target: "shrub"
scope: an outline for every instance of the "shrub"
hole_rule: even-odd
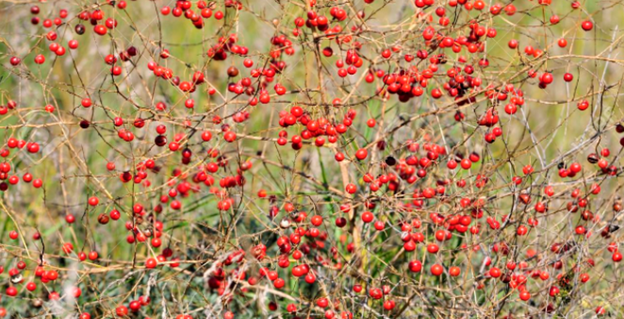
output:
[[[42,1],[38,4],[0,0],[2,18],[0,124],[3,133],[0,154],[2,295],[0,317],[127,318],[513,318],[624,316],[620,292],[622,193],[623,108],[620,99],[623,79],[621,1],[352,0],[236,1]]]

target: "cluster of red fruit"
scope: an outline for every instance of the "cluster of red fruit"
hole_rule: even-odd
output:
[[[584,314],[588,306],[599,316],[618,310],[594,294],[610,292],[603,279],[616,275],[621,261],[619,223],[624,212],[618,192],[622,187],[621,152],[624,140],[618,102],[608,69],[624,63],[610,56],[620,38],[602,34],[608,27],[597,28],[578,0],[566,6],[543,0],[502,4],[479,0],[438,0],[390,1],[338,2],[327,0],[280,2],[272,5],[232,0],[217,2],[176,0],[174,5],[109,0],[90,6],[59,10],[44,3],[25,12],[38,36],[7,49],[6,66],[13,92],[1,90],[0,120],[6,133],[0,153],[0,204],[9,241],[0,245],[9,269],[4,294],[12,300],[0,308],[0,316],[46,316],[55,308],[43,304],[72,299],[81,319],[101,317],[131,318],[170,317],[189,319],[201,312],[229,319],[273,315],[291,318],[412,318],[427,310],[431,317],[486,316],[512,318],[512,313],[534,317]],[[592,56],[573,54],[577,42],[608,43]],[[565,118],[548,119],[547,126],[528,115],[551,116],[540,106],[564,107]],[[16,90],[24,85],[44,96],[25,99]],[[570,147],[567,133],[559,134],[559,129],[580,134]],[[536,19],[540,27],[526,25],[522,18]],[[99,299],[81,299],[83,290]],[[42,132],[61,139],[44,141]],[[578,87],[592,87],[582,95]],[[495,48],[501,38],[506,48]]]
[[[213,17],[213,10],[215,10],[216,6],[214,2],[208,2],[201,0],[196,2],[196,6],[200,13],[195,12],[192,8],[193,4],[192,1],[176,1],[176,6],[172,9],[168,6],[161,7],[160,13],[165,16],[171,14],[175,17],[181,17],[183,14],[186,19],[190,20],[197,29],[202,29],[204,26],[204,20]],[[238,10],[243,10],[243,5],[241,2],[233,0],[225,0],[223,5],[227,8],[234,8]],[[224,13],[221,11],[214,12],[214,17],[216,20],[220,20],[224,18]]]

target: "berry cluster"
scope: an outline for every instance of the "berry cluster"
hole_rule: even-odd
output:
[[[623,208],[620,196],[623,189],[624,109],[620,100],[624,62],[620,57],[624,35],[616,14],[623,1],[347,0],[241,1],[139,1],[107,0],[88,4],[63,0],[28,4],[0,0],[0,12],[15,18],[2,23],[0,62],[5,74],[0,78],[0,275],[0,318],[42,317],[89,318],[420,318],[520,318],[608,316],[623,317],[624,302],[619,298]]]

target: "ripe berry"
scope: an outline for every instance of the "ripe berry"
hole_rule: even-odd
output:
[[[492,267],[489,271],[490,276],[494,278],[496,278],[500,277],[501,273],[500,269],[496,267]]]
[[[83,107],[88,108],[92,106],[92,102],[90,98],[84,98],[83,100],[82,98],[81,104]]]
[[[364,223],[369,223],[373,221],[374,219],[374,214],[368,211],[363,213],[361,218]]]
[[[145,267],[149,269],[152,269],[156,267],[157,266],[157,262],[156,259],[152,258],[148,258],[145,263]]]
[[[45,57],[41,54],[35,56],[34,61],[37,64],[43,64],[45,61]]]
[[[99,199],[97,197],[93,196],[89,198],[88,202],[90,206],[97,206],[99,202]]]
[[[592,21],[586,20],[582,22],[581,26],[584,31],[588,31],[592,30],[593,26],[593,23],[591,22]]]
[[[368,155],[368,151],[365,149],[359,149],[356,153],[355,155],[358,160],[364,160]]]
[[[435,265],[432,265],[430,270],[432,275],[436,276],[440,276],[443,272],[444,270],[442,266],[438,264],[433,264]]]
[[[455,266],[453,266],[449,268],[449,272],[450,276],[456,277],[460,275],[461,271],[459,267]]]
[[[18,294],[18,290],[13,286],[11,286],[6,289],[6,294],[11,297],[13,297],[17,295]]]
[[[26,286],[27,290],[32,291],[36,290],[37,286],[34,282],[29,282]]]

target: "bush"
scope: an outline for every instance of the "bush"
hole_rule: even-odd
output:
[[[81,318],[576,318],[598,316],[622,317],[620,263],[623,124],[624,109],[620,98],[623,80],[621,1],[606,1],[361,0],[225,1],[42,1],[38,4],[0,0],[2,68],[0,122],[3,134],[0,155],[2,293],[0,317]]]

